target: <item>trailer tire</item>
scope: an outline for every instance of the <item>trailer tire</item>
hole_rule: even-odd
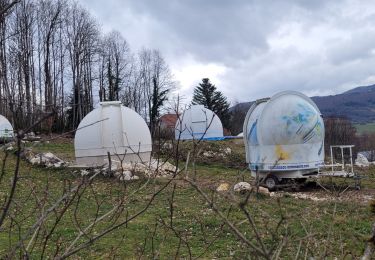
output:
[[[271,174],[267,176],[264,181],[265,186],[267,187],[269,191],[273,191],[277,189],[276,188],[279,182],[278,178],[274,175]]]

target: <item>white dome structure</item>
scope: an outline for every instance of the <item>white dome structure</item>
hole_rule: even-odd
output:
[[[151,134],[147,125],[141,116],[134,111],[121,105],[120,101],[112,101],[110,102],[101,102],[99,107],[87,114],[80,123],[76,132],[74,141],[76,161],[78,165],[95,166],[103,165],[108,163],[108,151],[111,155],[111,160],[115,162],[117,161],[130,162],[149,161],[151,156],[152,146]]]
[[[252,105],[247,114],[244,124],[244,138],[246,150],[246,159],[252,172],[258,171],[260,175],[267,175],[271,172],[279,178],[304,178],[314,172],[324,164],[324,123],[319,109],[311,99],[301,93],[292,91],[286,91],[277,94],[270,98],[258,100]]]
[[[13,138],[14,134],[13,132],[14,132],[13,128],[11,124],[8,119],[1,115],[0,116],[0,138],[2,141],[7,140]]]
[[[206,108],[202,105],[193,105],[188,109],[186,109],[182,115],[178,119],[176,123],[175,130],[175,136],[176,140],[201,140],[199,139],[208,140],[219,140],[223,139],[223,127],[221,122],[218,116],[212,111]]]

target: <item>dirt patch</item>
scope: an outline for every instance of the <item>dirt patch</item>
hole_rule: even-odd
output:
[[[321,188],[317,188],[313,189],[309,188],[309,189],[296,192],[292,192],[280,191],[271,193],[271,197],[282,197],[287,196],[292,197],[298,199],[302,199],[315,201],[320,202],[335,202],[333,201],[342,202],[351,202],[363,204],[368,204],[370,200],[375,198],[375,189],[363,189],[359,190],[353,189],[349,189],[345,191],[340,193],[333,190],[331,191],[327,191]]]

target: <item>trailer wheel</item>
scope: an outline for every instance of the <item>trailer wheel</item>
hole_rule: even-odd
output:
[[[278,185],[279,182],[277,177],[271,174],[272,175],[268,175],[264,181],[266,187],[271,191],[275,190],[277,185]]]

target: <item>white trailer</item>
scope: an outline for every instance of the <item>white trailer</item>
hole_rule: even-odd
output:
[[[259,177],[269,189],[273,189],[284,180],[294,180],[303,181],[307,178],[318,173],[318,169],[324,164],[324,123],[320,111],[314,102],[309,98],[301,93],[293,91],[285,91],[268,98],[257,100],[250,108],[245,119],[243,132],[246,152],[246,159],[253,176]]]

